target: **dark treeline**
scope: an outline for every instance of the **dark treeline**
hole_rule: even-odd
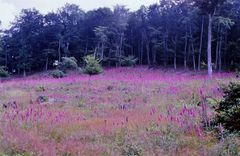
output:
[[[208,69],[210,76],[212,68],[217,71],[235,69],[240,62],[240,0],[162,0],[158,3],[147,7],[143,6],[136,11],[132,12],[124,6],[116,5],[114,9],[106,8],[100,8],[85,12],[78,6],[73,4],[67,4],[55,12],[51,12],[45,15],[41,14],[37,9],[24,9],[11,25],[8,30],[1,31],[0,47],[0,65],[5,66],[11,72],[21,73],[51,69],[55,60],[61,60],[61,57],[75,57],[81,63],[82,57],[91,54],[93,54],[103,61],[103,65],[119,66],[119,61],[122,57],[135,56],[138,60],[138,65],[160,66],[176,68],[188,68],[196,71],[201,69],[205,65]]]

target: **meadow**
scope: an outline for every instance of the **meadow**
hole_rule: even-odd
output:
[[[167,155],[192,156],[210,156],[230,154],[226,153],[225,149],[232,140],[228,142],[218,140],[211,131],[207,131],[203,126],[203,120],[204,116],[210,120],[214,114],[214,110],[206,99],[222,100],[222,93],[219,86],[236,80],[233,73],[215,73],[210,80],[206,74],[197,74],[193,72],[189,72],[169,70],[165,71],[160,69],[152,70],[145,67],[138,67],[136,68],[115,68],[107,69],[100,75],[92,76],[75,74],[59,79],[54,79],[47,76],[33,76],[26,78],[17,78],[6,81],[0,83],[0,156],[6,156],[10,155],[27,156],[120,156],[163,156]],[[236,137],[234,141],[239,142]]]

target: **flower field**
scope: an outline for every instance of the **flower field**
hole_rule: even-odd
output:
[[[106,69],[104,73],[96,76],[80,75],[73,74],[67,77],[60,79],[55,79],[47,77],[38,77],[34,76],[24,79],[18,78],[0,83],[0,156],[16,155],[21,156],[111,156],[156,156],[167,155],[194,156],[202,155],[211,156],[222,154],[224,143],[217,141],[214,136],[203,128],[203,109],[201,105],[206,97],[210,97],[219,100],[223,97],[219,87],[220,85],[227,84],[231,81],[235,81],[234,74],[230,73],[215,74],[211,80],[204,74],[195,74],[191,72],[176,71],[150,70],[144,67],[138,67],[136,68],[122,68]],[[210,106],[206,106],[207,117],[210,118],[215,114]]]

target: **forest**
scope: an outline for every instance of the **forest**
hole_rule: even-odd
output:
[[[82,10],[80,6],[73,4],[67,4],[56,11],[46,14],[42,14],[37,10],[33,8],[29,9],[23,9],[11,24],[9,28],[1,31],[0,40],[0,65],[5,67],[11,74],[23,74],[46,70],[55,68],[53,65],[56,60],[61,61],[62,57],[75,57],[80,65],[83,64],[83,57],[92,54],[96,57],[101,60],[101,64],[105,66],[121,66],[121,61],[125,59],[136,59],[136,65],[147,65],[151,68],[160,66],[163,67],[177,69],[189,69],[194,71],[198,71],[208,69],[208,73],[211,77],[213,71],[234,71],[239,68],[240,60],[240,0],[214,0],[210,1],[194,0],[161,0],[160,2],[149,6],[141,6],[137,11],[131,11],[125,6],[117,5],[112,9],[105,7],[87,11]]]

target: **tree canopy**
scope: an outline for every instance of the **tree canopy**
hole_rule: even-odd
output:
[[[137,11],[131,11],[124,6],[118,5],[112,9],[108,8],[100,8],[84,12],[78,5],[72,4],[67,4],[55,12],[50,12],[44,15],[35,9],[24,9],[14,21],[9,29],[1,31],[0,46],[0,66],[4,66],[11,72],[26,74],[28,72],[51,69],[55,60],[61,61],[61,57],[75,57],[79,63],[84,62],[84,56],[93,55],[99,59],[103,65],[114,66],[120,66],[123,57],[127,57],[132,56],[137,59],[137,65],[161,66],[177,68],[186,68],[196,70],[201,68],[203,63],[207,63],[212,66],[218,71],[239,68],[240,60],[240,50],[239,46],[240,38],[240,18],[239,14],[240,10],[240,4],[238,0],[162,0],[157,4],[153,4],[149,6],[141,6]]]

